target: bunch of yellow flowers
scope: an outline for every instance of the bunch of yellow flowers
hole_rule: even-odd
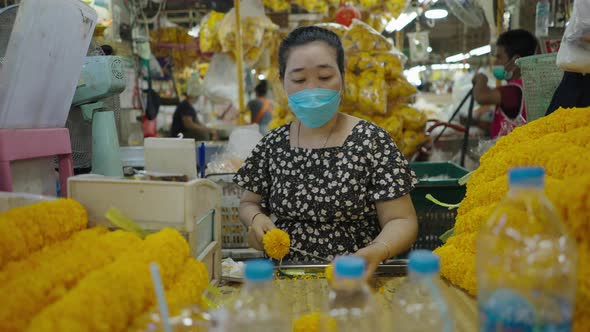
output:
[[[0,269],[8,262],[21,259],[46,246],[66,239],[79,230],[86,228],[88,220],[85,209],[76,201],[68,199],[61,199],[53,201],[36,203],[28,207],[23,207],[12,209],[0,215]]]
[[[153,309],[155,297],[148,264],[155,262],[160,266],[167,299],[171,306],[194,304],[204,306],[201,297],[209,283],[209,274],[204,264],[190,257],[188,243],[177,230],[165,229],[141,239],[136,234],[121,230],[111,231],[103,227],[83,229],[87,223],[86,211],[80,204],[72,200],[56,200],[19,208],[0,214],[0,238],[9,238],[9,232],[18,233],[21,239],[26,238],[26,246],[9,242],[2,242],[2,252],[19,252],[19,256],[13,256],[0,270],[0,291],[4,294],[11,294],[0,299],[0,331],[126,331],[136,319]],[[42,227],[46,233],[36,237],[26,234],[28,230],[35,232]]]
[[[442,246],[434,251],[441,257],[441,274],[452,283],[475,295],[477,288],[475,270],[475,242],[479,229],[506,194],[508,190],[506,173],[509,169],[516,166],[538,165],[544,167],[546,172],[546,194],[555,207],[569,231],[578,242],[578,279],[574,325],[574,331],[590,331],[590,267],[588,263],[590,255],[590,108],[581,109],[561,109],[549,116],[537,120],[516,129],[510,134],[500,139],[481,159],[481,165],[472,175],[467,184],[467,193],[459,208],[455,226],[455,234]]]

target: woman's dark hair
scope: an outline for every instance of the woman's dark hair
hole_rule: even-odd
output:
[[[281,43],[278,54],[279,64],[279,77],[284,78],[286,69],[286,65],[290,50],[295,47],[304,45],[312,42],[319,41],[324,42],[336,50],[337,56],[337,62],[338,68],[342,76],[344,75],[344,52],[342,44],[339,37],[333,32],[324,28],[313,26],[304,26],[295,29],[289,33]]]
[[[538,42],[536,38],[533,34],[526,30],[522,29],[517,29],[513,30],[510,30],[503,33],[499,36],[497,42],[497,46],[502,46],[504,47],[509,58],[519,55],[520,57],[524,57],[533,55],[537,52],[538,46]]]

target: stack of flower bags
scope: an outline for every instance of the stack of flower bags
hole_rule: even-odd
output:
[[[5,295],[0,300],[0,331],[6,332],[27,331],[125,331],[147,313],[155,309],[155,297],[148,265],[152,262],[159,264],[168,302],[171,307],[192,303],[201,304],[202,295],[208,284],[208,273],[204,264],[190,257],[188,244],[179,232],[166,228],[143,239],[136,234],[120,230],[112,231],[102,227],[87,228],[88,221],[85,209],[74,200],[62,199],[13,209],[0,214],[0,292]]]
[[[475,295],[477,291],[475,267],[475,242],[479,228],[487,219],[495,207],[508,192],[507,172],[511,167],[535,165],[544,167],[546,172],[546,194],[554,205],[570,233],[578,241],[578,279],[574,325],[574,331],[590,331],[590,128],[590,108],[584,109],[562,109],[549,116],[537,120],[516,129],[510,134],[500,139],[481,159],[481,165],[471,176],[467,184],[467,193],[459,208],[453,236],[441,247],[435,251],[441,258],[441,274],[452,283]]]

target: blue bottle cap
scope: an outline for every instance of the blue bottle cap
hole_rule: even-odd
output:
[[[273,273],[274,265],[270,261],[261,259],[257,259],[246,262],[244,275],[247,281],[256,282],[268,281],[273,279]]]
[[[440,269],[440,261],[439,257],[432,252],[428,250],[413,250],[409,255],[409,259],[408,268],[411,272],[424,273],[438,273]]]
[[[539,167],[519,167],[510,169],[509,174],[509,182],[510,186],[525,187],[544,187],[544,182],[545,172],[543,168]]]
[[[334,273],[336,278],[354,278],[352,279],[361,278],[363,275],[365,270],[366,264],[365,260],[363,258],[356,256],[342,256],[335,259]]]

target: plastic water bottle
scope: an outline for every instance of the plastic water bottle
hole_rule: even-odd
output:
[[[439,277],[440,263],[439,257],[430,251],[426,250],[414,250],[409,254],[408,269],[408,277],[407,282],[400,287],[394,294],[393,304],[395,327],[395,331],[406,332],[414,332],[425,331],[434,332],[438,331],[443,332],[451,332],[453,329],[453,322],[449,312],[447,303],[442,295],[437,282]]]
[[[546,37],[550,34],[548,32],[550,17],[550,5],[549,0],[541,0],[537,2],[536,9],[535,33],[536,37]]]
[[[334,278],[328,298],[327,318],[323,322],[321,331],[355,332],[368,331],[381,331],[375,303],[371,292],[364,278],[366,263],[364,259],[356,256],[343,256],[337,258],[334,263]]]
[[[253,260],[247,262],[245,266],[245,283],[240,294],[233,302],[229,308],[225,322],[220,322],[223,327],[218,329],[229,332],[231,331],[256,332],[290,332],[292,327],[291,322],[290,315],[284,303],[274,286],[273,279],[273,264],[267,260]]]
[[[509,171],[509,193],[492,214],[489,220],[482,227],[477,239],[476,261],[480,331],[509,331],[513,332],[526,331],[571,331],[576,283],[577,250],[575,241],[568,235],[565,228],[548,200],[544,195],[544,170],[540,168],[516,168]]]

